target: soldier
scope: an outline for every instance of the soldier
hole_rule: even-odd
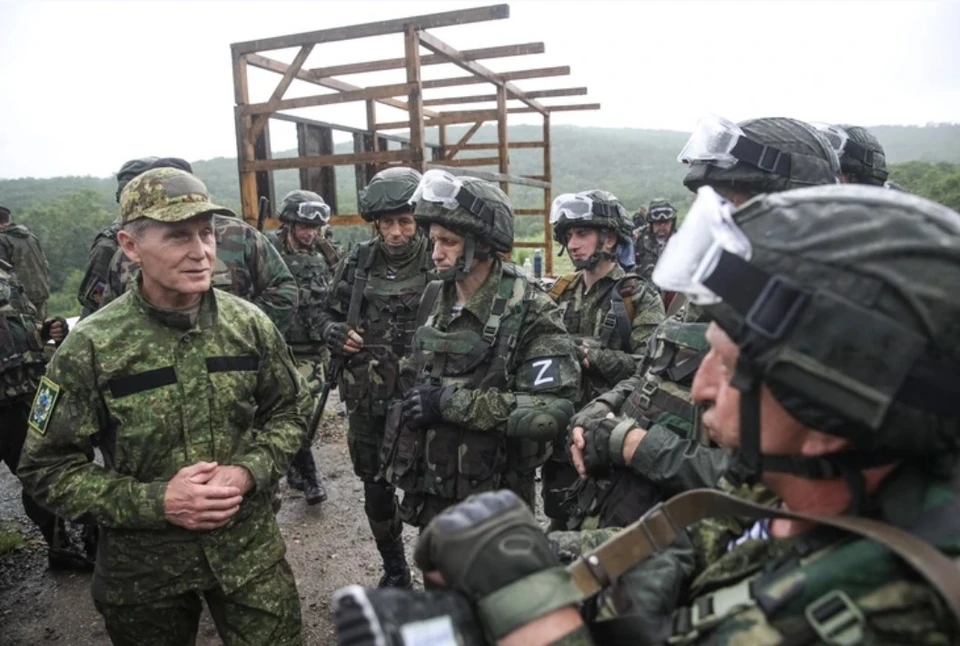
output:
[[[0,204],[0,259],[7,263],[17,275],[27,297],[36,309],[36,313],[41,320],[45,317],[47,300],[50,292],[49,281],[49,265],[36,236],[24,225],[10,222],[11,210]]]
[[[557,278],[548,295],[559,305],[567,332],[573,336],[581,352],[581,393],[576,405],[578,409],[636,371],[638,358],[643,352],[649,337],[665,316],[658,290],[635,274],[627,274],[617,262],[618,250],[628,246],[631,240],[631,225],[625,209],[616,197],[605,191],[594,191],[562,195],[553,201],[550,218],[555,240],[568,252],[577,272]],[[561,505],[565,490],[577,481],[577,473],[571,464],[566,449],[566,428],[555,438],[553,456],[542,468],[542,495],[545,516],[551,518],[551,529],[566,529],[567,511]]]
[[[678,316],[664,321],[654,336],[645,361],[637,373],[595,399],[575,415],[571,437],[573,461],[583,476],[596,476],[582,488],[574,516],[595,518],[599,527],[623,527],[635,521],[656,502],[693,488],[716,486],[726,462],[721,451],[701,448],[693,432],[696,414],[689,397],[694,373],[708,350],[705,318],[700,309],[688,303]],[[839,167],[828,143],[813,127],[798,121],[778,117],[748,120],[736,126],[759,147],[791,159],[789,175],[759,169],[747,159],[722,168],[703,158],[711,155],[688,147],[690,169],[683,182],[692,192],[705,185],[730,195],[738,206],[756,195],[812,185],[837,183]],[[626,464],[600,459],[604,456],[616,458],[602,449],[616,425],[630,428],[629,441],[637,444],[631,461]],[[710,123],[700,123],[690,141],[695,142],[700,131],[712,128]],[[590,469],[583,463],[589,453]]]
[[[819,123],[814,125],[827,137],[840,159],[841,171],[841,182],[846,183],[854,183],[881,186],[885,186],[888,176],[884,149],[875,135],[864,127],[849,125],[834,125]]]
[[[78,299],[82,305],[81,319],[100,308],[107,285],[110,264],[118,250],[117,234],[121,227],[121,223],[119,217],[96,236],[89,251],[87,268],[78,292]],[[116,177],[118,184],[116,200],[119,205],[121,192],[128,182],[141,173],[154,168],[178,168],[192,173],[191,165],[185,160],[178,158],[167,158],[147,157],[128,161],[123,164]]]
[[[416,222],[428,228],[434,245],[433,256],[441,280],[429,284],[420,306],[418,321],[422,323],[414,338],[418,371],[417,384],[406,396],[401,406],[393,406],[384,441],[386,473],[391,482],[405,492],[400,513],[406,523],[422,528],[442,510],[474,492],[505,488],[515,491],[532,507],[534,503],[534,471],[550,456],[552,440],[569,421],[580,380],[579,351],[563,328],[560,310],[513,265],[500,258],[513,248],[513,209],[507,196],[494,185],[469,177],[459,178],[443,171],[430,170],[424,176],[417,191]]]
[[[26,435],[31,402],[44,370],[45,358],[42,345],[50,339],[60,343],[67,331],[66,322],[61,318],[49,319],[41,323],[32,304],[28,299],[11,266],[4,261],[0,261],[0,332],[4,341],[0,348],[3,354],[0,360],[0,418],[0,457],[15,476]],[[21,496],[24,510],[40,531],[48,546],[48,564],[52,570],[92,570],[92,563],[74,546],[62,520],[40,505],[24,489]]]
[[[296,281],[267,237],[233,214],[227,215],[216,213],[213,220],[217,241],[217,253],[213,273],[213,286],[250,301],[264,311],[282,333],[286,331],[292,323],[298,304],[298,289]],[[116,299],[133,285],[139,266],[119,250],[114,256],[109,269],[106,290],[101,300],[101,307]]]
[[[638,237],[636,247],[636,269],[645,280],[649,281],[654,267],[666,243],[675,230],[677,214],[676,209],[666,200],[662,198],[657,198],[651,201],[646,213],[646,226],[641,231]]]
[[[211,289],[216,243],[212,214],[233,215],[210,202],[204,184],[183,170],[165,168],[148,171],[128,183],[121,196],[120,248],[142,267],[135,288],[78,324],[57,352],[39,386],[30,415],[30,431],[19,467],[24,487],[43,504],[69,519],[91,518],[102,530],[93,587],[93,597],[113,644],[186,644],[195,641],[203,595],[225,644],[301,644],[299,598],[271,504],[273,489],[304,438],[307,400],[295,363],[278,330],[258,308],[221,290]],[[105,466],[94,464],[92,438],[97,436]]]
[[[575,607],[581,596],[522,503],[507,492],[481,495],[450,511],[426,530],[415,553],[420,568],[438,571],[447,585],[468,594],[488,635],[507,646],[577,645],[613,643],[760,644],[956,643],[960,611],[955,560],[960,554],[957,518],[960,500],[950,481],[958,462],[957,408],[960,343],[955,323],[960,313],[952,288],[960,279],[960,214],[926,200],[873,187],[824,186],[759,197],[735,212],[709,188],[702,188],[694,208],[657,267],[661,287],[681,289],[704,304],[713,321],[707,334],[710,350],[694,378],[693,399],[707,408],[702,421],[709,438],[735,453],[731,467],[739,477],[762,482],[785,501],[782,509],[749,508],[709,491],[687,519],[725,513],[719,505],[761,518],[759,530],[730,545],[723,559],[705,564],[698,555],[697,528],[671,530],[666,514],[679,513],[681,501],[672,501],[623,539],[635,541],[633,554],[652,554],[655,534],[661,550],[620,577],[630,594],[631,615],[618,622],[592,622],[588,631]],[[606,552],[593,562],[594,577],[604,572]]]
[[[297,189],[284,197],[279,217],[284,226],[267,235],[299,285],[298,308],[284,337],[296,357],[300,373],[306,383],[315,406],[325,379],[325,368],[329,363],[329,355],[324,344],[320,326],[323,316],[322,312],[331,281],[332,269],[340,259],[335,249],[321,234],[321,228],[329,221],[331,209],[317,193]],[[297,453],[287,472],[288,484],[303,491],[307,505],[315,505],[327,499],[327,493],[318,474],[311,446],[315,429],[309,429],[305,444]]]
[[[383,561],[384,574],[378,583],[380,587],[410,588],[412,581],[405,555],[394,487],[382,477],[380,459],[387,411],[412,385],[413,379],[408,366],[401,370],[401,359],[409,359],[419,300],[426,286],[435,276],[427,238],[417,226],[410,201],[420,181],[421,175],[413,169],[397,167],[384,170],[376,174],[360,194],[359,209],[362,217],[373,224],[376,233],[373,239],[354,246],[349,255],[336,268],[322,331],[331,351],[343,365],[339,382],[339,393],[348,410],[348,445],[355,472],[364,484],[364,510]]]

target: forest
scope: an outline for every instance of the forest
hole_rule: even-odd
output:
[[[693,196],[683,186],[684,167],[675,158],[689,135],[675,131],[555,126],[552,131],[554,195],[598,187],[615,193],[631,212],[658,196],[670,199],[683,211]],[[39,236],[50,262],[52,296],[48,306],[50,313],[69,317],[79,312],[76,293],[86,262],[88,249],[96,234],[117,216],[115,178],[90,177],[0,179],[0,202],[13,210],[13,221],[25,224]],[[960,211],[960,124],[933,124],[926,126],[880,126],[871,128],[885,147],[892,180],[906,190],[934,200]],[[236,210],[240,207],[236,159],[220,157],[192,162],[194,171],[207,185],[215,202]],[[336,213],[356,213],[356,192],[352,167],[337,167],[338,201]],[[519,149],[511,152],[511,173],[536,175],[542,171],[540,150]],[[514,186],[510,195],[516,207],[541,207],[542,191]],[[537,216],[522,216],[516,221],[517,238],[529,239],[542,235],[542,223]],[[298,171],[278,171],[274,175],[277,198],[298,187]],[[335,227],[335,237],[345,245],[370,234],[365,227]],[[540,126],[511,126],[509,140],[521,141],[539,138]],[[495,126],[480,128],[472,142],[495,141]],[[463,132],[451,127],[447,139],[456,141]],[[295,151],[276,152],[274,157],[293,156]],[[176,151],[155,151],[160,155],[176,155]],[[336,152],[348,152],[346,142]]]

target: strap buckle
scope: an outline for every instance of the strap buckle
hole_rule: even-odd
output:
[[[831,646],[854,646],[863,642],[864,635],[865,618],[862,612],[846,593],[840,590],[832,590],[807,606],[804,614],[810,626],[822,641]]]
[[[640,388],[640,395],[638,398],[641,408],[645,411],[649,410],[651,406],[653,397],[659,389],[659,383],[653,380],[646,380]]]
[[[752,580],[746,580],[734,585],[697,598],[689,607],[682,608],[675,616],[674,628],[679,633],[667,640],[667,644],[682,644],[691,643],[699,637],[703,632],[712,628],[734,614],[755,605]]]

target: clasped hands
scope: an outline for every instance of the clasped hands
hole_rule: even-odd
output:
[[[200,531],[216,529],[226,524],[238,510],[245,494],[253,488],[254,482],[250,472],[243,466],[221,465],[215,462],[200,462],[181,469],[167,484],[163,503],[165,519],[169,522],[189,530]]]

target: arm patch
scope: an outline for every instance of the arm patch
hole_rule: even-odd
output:
[[[47,426],[60,392],[60,387],[48,378],[44,376],[41,381],[32,406],[28,421],[29,427],[33,429],[42,435],[46,432]]]
[[[555,357],[546,357],[527,362],[522,368],[527,374],[527,380],[530,385],[530,391],[534,392],[558,387],[561,383],[560,368],[559,358]]]

